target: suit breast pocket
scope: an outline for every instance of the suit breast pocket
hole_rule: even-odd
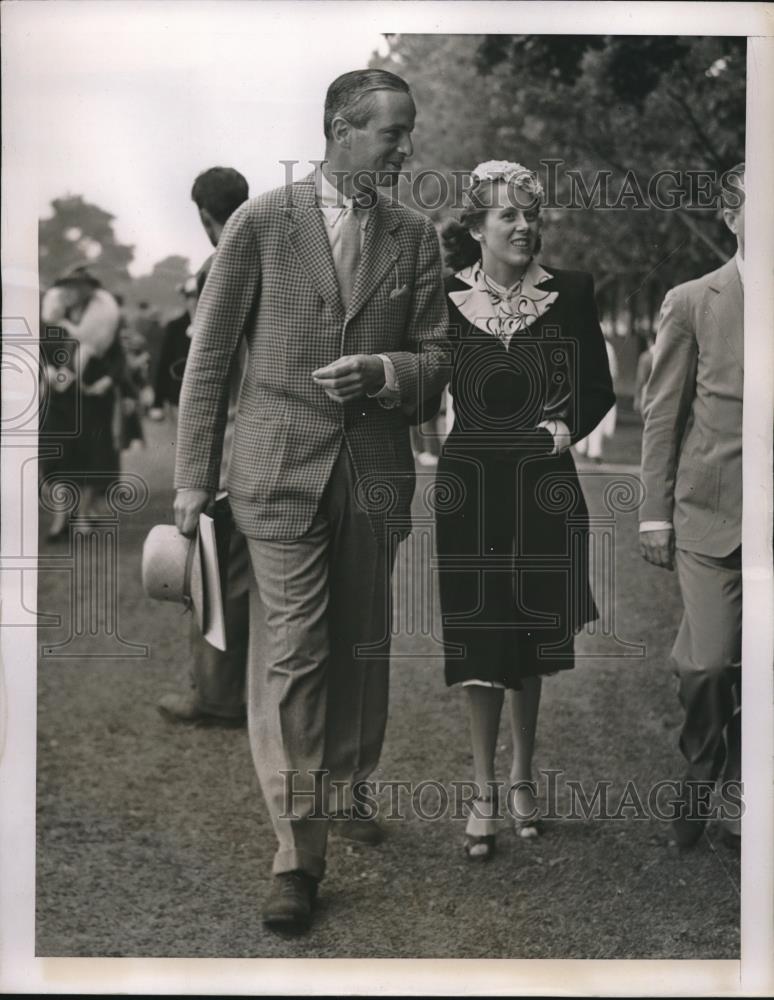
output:
[[[401,336],[408,318],[411,297],[411,285],[401,280],[396,284],[394,280],[389,286],[389,294],[383,306],[385,314],[387,328]]]
[[[712,529],[718,512],[721,470],[714,466],[696,463],[681,463],[678,470],[675,489],[674,528],[678,539],[697,541],[704,539]]]

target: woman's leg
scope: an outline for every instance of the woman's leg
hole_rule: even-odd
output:
[[[536,731],[542,684],[542,679],[539,675],[522,679],[523,689],[519,691],[509,690],[509,707],[513,746],[513,760],[510,777],[513,790],[510,801],[514,819],[522,821],[534,820],[537,814],[535,798],[532,783],[533,779],[532,768]]]
[[[498,808],[495,781],[495,754],[504,694],[503,688],[471,684],[464,686],[468,696],[470,730],[474,764],[474,779],[477,786],[479,798],[491,798],[491,804],[483,803],[474,806],[469,816],[466,832],[473,836],[486,836],[495,833]]]
[[[57,480],[49,474],[43,480],[40,487],[43,508],[53,512],[51,523],[48,532],[49,539],[56,539],[63,535],[68,525],[73,505],[66,506],[60,502],[61,498],[60,494],[67,494],[66,488],[58,487]]]
[[[76,516],[82,518],[90,516],[93,512],[94,497],[95,493],[93,486],[89,484],[84,484],[81,491],[78,505],[76,509]]]

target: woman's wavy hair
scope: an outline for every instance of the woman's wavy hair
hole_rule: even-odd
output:
[[[474,176],[472,185],[463,196],[463,207],[458,220],[450,220],[441,227],[441,237],[446,265],[455,273],[477,262],[481,257],[481,245],[471,234],[471,230],[483,225],[487,213],[492,206],[491,200],[485,197],[486,192],[490,192],[495,181],[485,178],[480,180]],[[542,237],[538,236],[535,253],[540,251],[542,244]],[[538,208],[541,203],[537,201]]]

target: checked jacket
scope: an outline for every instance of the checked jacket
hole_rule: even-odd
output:
[[[198,306],[180,400],[175,486],[215,490],[227,413],[229,374],[241,335],[247,339],[248,355],[235,421],[232,458],[227,486],[236,523],[247,537],[293,541],[309,528],[343,442],[348,447],[356,478],[355,500],[367,511],[378,539],[389,529],[402,537],[408,532],[415,478],[406,411],[439,394],[449,377],[448,322],[437,236],[429,219],[381,195],[371,210],[349,309],[343,308],[325,224],[316,199],[314,173],[304,179],[245,202],[226,223]],[[389,408],[367,397],[343,405],[329,398],[310,374],[345,354],[389,354],[397,375],[402,405]]]

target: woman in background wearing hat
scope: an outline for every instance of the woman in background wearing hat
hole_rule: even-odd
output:
[[[590,432],[615,402],[590,274],[541,266],[535,258],[541,246],[541,187],[535,174],[518,164],[492,160],[475,168],[459,222],[448,223],[442,232],[447,261],[455,273],[446,281],[454,362],[451,384],[455,417],[437,468],[435,512],[447,683],[466,687],[477,794],[466,828],[465,853],[470,860],[485,861],[493,857],[498,814],[494,762],[501,711],[506,692],[513,739],[511,781],[506,804],[520,839],[539,836],[532,763],[542,676],[573,667],[573,635],[597,614],[588,581],[587,511],[569,446]]]
[[[105,494],[118,478],[120,467],[120,389],[126,385],[126,369],[119,333],[121,314],[117,302],[85,267],[76,267],[59,280],[43,295],[41,315],[45,330],[42,349],[44,355],[47,396],[44,422],[45,442],[59,445],[59,455],[44,458],[44,484],[56,508],[48,536],[50,542],[65,537],[71,511],[55,499],[57,484],[72,483],[78,491],[76,506],[79,514],[86,516],[97,512],[104,504]],[[64,330],[65,338],[53,336],[53,329]]]

